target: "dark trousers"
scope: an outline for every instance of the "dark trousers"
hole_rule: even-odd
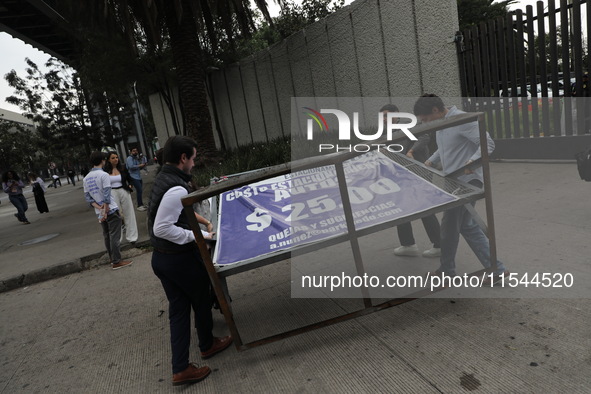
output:
[[[46,200],[44,196],[44,192],[41,190],[37,190],[39,191],[34,191],[34,195],[37,208],[40,213],[44,213],[49,212],[49,211]],[[40,186],[39,189],[41,189]]]
[[[115,212],[107,216],[107,220],[101,223],[105,245],[108,252],[111,260],[111,264],[116,264],[121,261],[120,244],[122,220],[119,211],[115,211]]]
[[[152,257],[152,267],[155,274],[160,279],[169,303],[169,317],[172,353],[172,363],[173,373],[181,372],[189,366],[189,353],[191,333],[191,308],[195,314],[195,326],[199,341],[199,347],[202,352],[207,350],[213,345],[213,338],[212,297],[210,291],[210,281],[198,249],[180,254],[166,254],[154,250]]]
[[[435,248],[440,248],[440,224],[435,214],[428,216],[421,219],[423,223],[425,229],[430,240],[433,244]],[[398,226],[397,227],[398,234],[400,242],[402,246],[410,246],[415,244],[415,241],[412,228],[411,222],[407,222]]]
[[[486,268],[491,267],[490,244],[487,236],[474,219],[471,214],[464,206],[460,206],[444,211],[441,224],[441,238],[442,244],[440,262],[441,264],[438,270],[449,275],[455,275],[455,270],[456,264],[455,259],[459,241],[460,233],[481,263]],[[506,270],[503,263],[497,259],[497,269],[496,273],[500,274]],[[482,182],[477,179],[473,179],[469,183],[479,188],[483,186]],[[476,202],[471,202],[473,207]]]
[[[143,206],[142,194],[143,192],[143,183],[141,179],[130,178],[132,179],[133,186],[134,188],[135,189],[138,207]]]
[[[17,209],[17,219],[21,222],[25,222],[29,220],[26,217],[25,213],[28,209],[28,204],[23,194],[19,194],[17,195],[9,195],[9,200]]]

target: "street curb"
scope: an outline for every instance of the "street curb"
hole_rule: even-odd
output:
[[[107,252],[99,252],[93,254],[74,259],[74,260],[49,267],[36,270],[6,279],[0,280],[0,293],[6,292],[23,287],[79,272],[100,266],[109,264],[109,260],[100,258]],[[139,241],[134,245],[127,244],[120,249],[123,252],[135,249],[150,247],[152,245],[148,239],[144,241]],[[148,250],[139,254],[143,254],[152,251]]]
[[[500,163],[515,163],[536,164],[576,164],[576,160],[572,159],[491,159],[491,162]]]

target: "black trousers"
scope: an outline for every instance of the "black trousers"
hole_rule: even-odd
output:
[[[421,219],[430,240],[433,244],[435,248],[440,248],[440,225],[436,216],[434,214],[429,216],[428,216]],[[411,222],[407,222],[398,226],[397,227],[398,234],[400,242],[402,246],[410,246],[416,243],[415,242]]]
[[[191,333],[191,308],[195,314],[195,326],[199,341],[199,347],[201,351],[206,351],[213,345],[213,338],[212,298],[210,290],[210,281],[198,249],[180,254],[166,254],[154,250],[152,257],[152,269],[161,282],[169,302],[169,317],[172,353],[172,365],[173,373],[181,372],[189,366],[189,353]]]
[[[431,242],[435,248],[440,248],[440,224],[435,214],[422,218],[423,225]],[[402,246],[410,246],[415,244],[415,241],[411,223],[411,221],[397,226],[397,229],[399,240]],[[429,153],[428,149],[424,149],[419,152],[414,152],[414,159],[422,163],[424,163],[429,157]],[[407,146],[404,151],[405,154],[411,146]]]
[[[44,196],[44,192],[41,190],[37,191],[34,191],[34,196],[37,208],[40,213],[45,213],[49,212],[49,211],[46,200]]]

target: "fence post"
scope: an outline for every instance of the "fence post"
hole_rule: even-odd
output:
[[[532,116],[532,129],[534,137],[539,137],[539,118],[537,98],[537,90],[534,88],[537,82],[536,55],[535,50],[529,50],[528,52],[530,65],[530,88],[532,99],[531,98]],[[534,21],[533,12],[533,7],[529,5],[526,7],[527,17],[528,48],[535,49]]]
[[[563,77],[564,91],[563,113],[564,115],[564,135],[572,135],[572,101],[570,98],[572,95],[570,83],[570,72],[569,33],[569,22],[568,15],[567,0],[560,0],[561,24],[562,50]]]
[[[541,131],[544,136],[548,136],[549,126],[549,111],[547,95],[548,90],[547,87],[546,46],[545,26],[544,19],[544,4],[540,1],[537,2],[538,41],[539,45],[538,50],[540,61],[540,81],[541,91],[540,93],[542,105],[542,118]],[[537,83],[535,89],[537,93]],[[532,87],[532,95],[533,93],[533,85]]]

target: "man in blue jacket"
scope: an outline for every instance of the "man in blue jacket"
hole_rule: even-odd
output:
[[[141,174],[141,170],[147,165],[142,162],[138,155],[138,148],[132,148],[129,155],[126,160],[126,166],[129,173],[132,179],[133,186],[136,192],[137,204],[138,205],[137,210],[140,211],[144,211],[148,208],[143,204],[142,196],[143,190],[143,184]]]

